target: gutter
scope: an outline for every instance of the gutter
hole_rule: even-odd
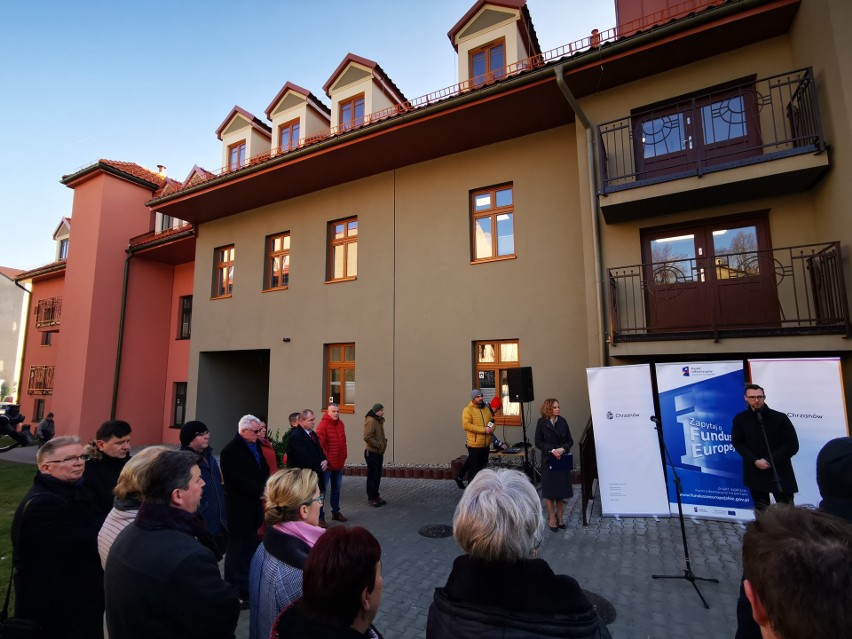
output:
[[[587,155],[589,163],[588,176],[588,185],[591,209],[592,239],[592,245],[595,268],[595,291],[597,326],[597,332],[599,337],[598,348],[599,366],[606,366],[606,338],[605,311],[603,289],[603,265],[601,252],[600,225],[601,212],[596,188],[597,180],[596,172],[597,162],[596,147],[594,143],[594,128],[590,122],[565,81],[564,76],[565,62],[556,67],[555,72],[558,86],[586,132]]]

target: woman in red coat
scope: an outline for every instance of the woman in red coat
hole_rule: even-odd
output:
[[[321,446],[327,458],[328,463],[323,479],[324,493],[328,493],[329,479],[331,483],[330,496],[332,511],[332,520],[343,522],[348,520],[340,511],[340,493],[343,475],[343,469],[347,456],[347,444],[344,424],[339,418],[340,410],[338,405],[333,403],[328,406],[326,412],[316,430]],[[320,521],[324,522],[324,509],[321,513]]]

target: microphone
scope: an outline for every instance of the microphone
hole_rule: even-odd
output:
[[[650,421],[654,422],[656,424],[660,424],[660,419],[656,416],[650,416]]]
[[[495,396],[491,401],[489,405],[492,415],[494,414],[502,408],[502,402],[499,396],[495,395]]]

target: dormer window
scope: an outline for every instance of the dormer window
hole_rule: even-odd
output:
[[[505,57],[505,41],[501,39],[470,51],[470,77],[475,87],[504,77],[506,64]]]
[[[364,121],[365,98],[363,93],[349,99],[340,101],[340,121],[339,123],[341,130],[347,130],[361,125]]]
[[[299,144],[300,132],[300,121],[297,119],[281,125],[279,128],[279,134],[278,138],[279,142],[279,149],[282,151],[286,151],[292,149],[297,148]]]
[[[66,238],[59,241],[59,248],[58,259],[63,260],[67,259],[68,253],[69,240],[70,239]]]
[[[234,170],[241,167],[245,164],[246,156],[246,144],[245,139],[228,147],[228,166],[229,170]]]

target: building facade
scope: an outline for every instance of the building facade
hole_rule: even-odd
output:
[[[134,444],[177,443],[176,432],[168,428],[183,422],[188,353],[194,247],[194,231],[183,223],[153,213],[144,202],[176,184],[161,174],[133,163],[101,160],[61,179],[74,193],[71,219],[64,217],[53,237],[57,245],[57,261],[17,275],[16,280],[31,291],[19,396],[21,411],[36,423],[48,412],[54,412],[58,434],[78,435],[84,440],[91,439],[101,423],[110,418],[124,419],[133,425]]]
[[[646,7],[638,0],[617,2],[618,27],[550,51],[541,52],[529,10],[523,0],[478,1],[447,33],[458,54],[460,84],[409,100],[377,63],[349,53],[322,87],[332,106],[326,107],[308,91],[288,82],[265,112],[271,125],[236,107],[216,133],[223,143],[223,169],[148,201],[150,208],[198,227],[193,297],[196,312],[188,364],[188,413],[209,424],[221,444],[240,415],[247,412],[267,414],[274,430],[294,410],[340,402],[350,441],[360,441],[362,417],[375,401],[387,407],[390,459],[396,463],[444,463],[464,451],[459,417],[473,386],[502,397],[506,408],[496,433],[513,443],[522,439],[521,419],[533,424],[543,398],[558,397],[577,438],[589,419],[585,367],[634,363],[742,359],[754,356],[841,356],[844,377],[850,377],[848,254],[852,230],[845,218],[852,129],[847,102],[850,48],[842,28],[851,24],[849,4],[836,0],[711,0]],[[509,401],[507,369],[532,367],[536,401],[524,406]]]

